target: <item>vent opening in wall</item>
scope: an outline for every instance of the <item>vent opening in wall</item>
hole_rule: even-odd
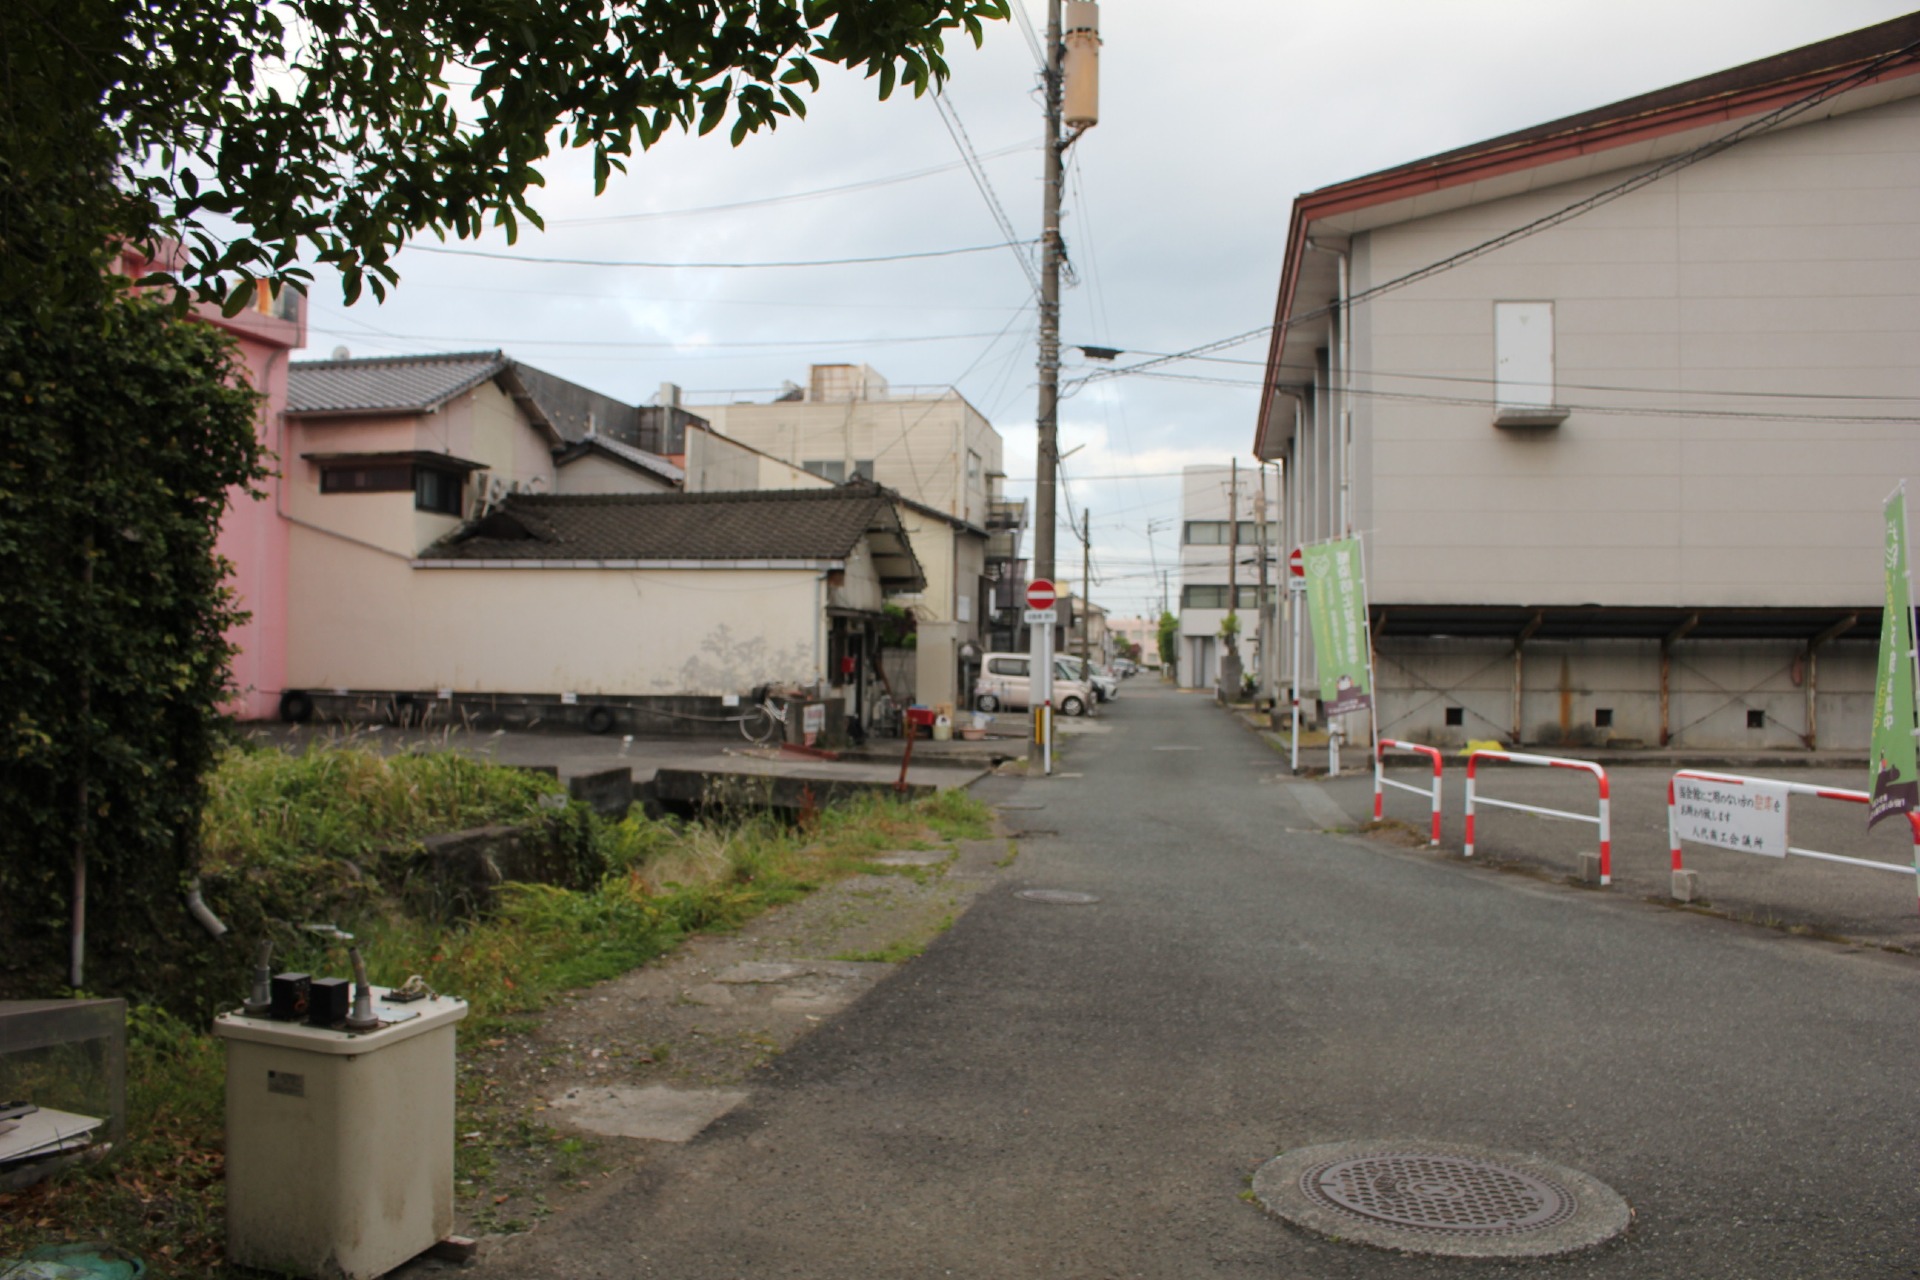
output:
[[[1447,727],[1464,726],[1464,708],[1455,706],[1445,708],[1444,717],[1444,722]]]
[[[1765,712],[1761,710],[1748,710],[1746,716],[1746,721],[1748,729],[1760,729],[1765,728],[1766,722]]]
[[[1613,722],[1613,711],[1609,708],[1597,708],[1594,713],[1594,726],[1600,728],[1611,727]]]

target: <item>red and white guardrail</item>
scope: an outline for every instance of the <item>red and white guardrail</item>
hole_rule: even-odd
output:
[[[1679,770],[1669,781],[1667,801],[1669,841],[1672,871],[1683,871],[1676,793],[1677,784],[1684,779],[1745,787],[1760,785],[1789,793],[1864,805],[1871,802],[1872,796],[1866,792],[1801,783],[1692,770]],[[1913,839],[1915,866],[1907,866],[1791,846],[1787,845],[1786,854],[1909,875],[1920,875],[1920,813],[1908,812],[1908,817]]]
[[[1605,769],[1593,762],[1477,748],[1469,753],[1465,789],[1464,816],[1464,854],[1471,858],[1475,845],[1476,772],[1481,759],[1518,764],[1561,768],[1587,772],[1595,776],[1598,782],[1598,816],[1546,808],[1479,796],[1483,805],[1597,824],[1599,831],[1600,882],[1604,886],[1611,883],[1610,792]]]
[[[1392,787],[1424,796],[1429,794],[1428,789],[1384,778],[1383,759],[1386,751],[1390,749],[1419,753],[1430,758],[1432,766],[1431,799],[1431,832],[1430,845],[1437,847],[1441,844],[1442,822],[1442,754],[1437,748],[1410,742],[1382,738],[1377,744],[1374,774],[1373,818],[1377,823],[1383,819],[1383,787]]]

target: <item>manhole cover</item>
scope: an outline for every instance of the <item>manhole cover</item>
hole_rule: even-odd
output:
[[[1097,903],[1099,899],[1097,895],[1081,892],[1047,889],[1030,889],[1017,891],[1015,896],[1026,900],[1057,905],[1085,905]]]
[[[1425,1230],[1491,1234],[1535,1230],[1563,1220],[1573,1212],[1576,1202],[1565,1189],[1549,1181],[1485,1160],[1417,1153],[1393,1153],[1333,1161],[1307,1171],[1299,1178],[1302,1192],[1326,1206],[1394,1225]]]
[[[1333,1144],[1297,1149],[1268,1162],[1254,1178],[1254,1193],[1269,1210],[1292,1224],[1345,1241],[1413,1253],[1460,1257],[1545,1257],[1591,1248],[1625,1231],[1631,1212],[1618,1194],[1587,1175],[1523,1155],[1446,1144],[1373,1142]]]

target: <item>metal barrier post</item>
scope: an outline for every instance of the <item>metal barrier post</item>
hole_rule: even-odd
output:
[[[1677,785],[1683,779],[1714,782],[1734,786],[1761,784],[1794,794],[1865,805],[1872,801],[1868,792],[1819,786],[1811,784],[1692,770],[1679,770],[1670,778],[1667,797],[1669,842],[1672,870],[1683,871],[1682,846],[1678,824]],[[1916,888],[1920,891],[1920,813],[1909,812],[1908,816],[1914,852],[1914,867],[1909,867],[1787,845],[1786,853],[1818,860],[1916,875]]]
[[[1441,844],[1442,822],[1442,755],[1438,749],[1430,746],[1397,740],[1381,739],[1376,745],[1374,776],[1374,802],[1373,815],[1376,822],[1383,821],[1383,787],[1393,787],[1421,795],[1428,795],[1428,790],[1384,778],[1383,760],[1385,752],[1390,748],[1418,753],[1429,757],[1432,764],[1431,807],[1431,831],[1430,846],[1437,847]]]
[[[1596,777],[1598,785],[1598,810],[1597,817],[1483,797],[1478,798],[1483,805],[1597,824],[1599,831],[1600,884],[1607,887],[1611,882],[1610,789],[1605,769],[1594,762],[1485,749],[1469,752],[1464,804],[1465,856],[1472,857],[1475,843],[1475,814],[1477,765],[1482,758],[1511,763],[1569,769],[1590,773]]]

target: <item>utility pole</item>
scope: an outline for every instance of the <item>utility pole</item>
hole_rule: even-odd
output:
[[[1060,230],[1060,209],[1065,151],[1080,134],[1097,122],[1098,4],[1077,0],[1072,5],[1072,30],[1063,32],[1063,0],[1049,0],[1042,87],[1045,121],[1044,144],[1041,291],[1039,306],[1039,328],[1035,537],[1031,578],[1050,581],[1055,579],[1058,440],[1060,278],[1063,252]],[[1035,628],[1029,652],[1036,712],[1036,741],[1030,745],[1030,767],[1050,768],[1053,625]],[[1073,77],[1071,109],[1067,103],[1069,69]],[[1062,123],[1072,124],[1074,132],[1062,139]]]
[[[1083,602],[1082,612],[1083,620],[1080,655],[1085,675],[1091,676],[1089,652],[1091,624],[1090,571],[1090,509],[1083,510],[1082,542],[1083,546],[1083,573],[1082,580]]]
[[[1042,89],[1045,119],[1044,146],[1041,286],[1039,332],[1034,577],[1052,580],[1056,567],[1056,490],[1058,446],[1060,279],[1064,252],[1059,225],[1065,151],[1098,120],[1098,4],[1080,0],[1067,5],[1072,26],[1063,32],[1063,0],[1049,0]],[[1073,130],[1063,138],[1063,124]]]
[[[1039,332],[1034,577],[1051,581],[1055,575],[1056,476],[1058,461],[1058,391],[1060,348],[1059,330],[1061,257],[1060,212],[1064,149],[1061,138],[1063,87],[1062,0],[1049,0],[1042,88],[1045,118],[1043,185],[1041,292],[1039,311]]]
[[[1267,689],[1270,654],[1267,599],[1269,590],[1267,509],[1266,496],[1266,465],[1264,461],[1259,464],[1255,505],[1258,566],[1256,645],[1259,662],[1258,680],[1262,694]]]
[[[1230,473],[1228,530],[1229,534],[1229,585],[1227,607],[1229,614],[1237,616],[1238,504],[1237,457],[1233,461]],[[1229,645],[1234,643],[1230,638]]]

